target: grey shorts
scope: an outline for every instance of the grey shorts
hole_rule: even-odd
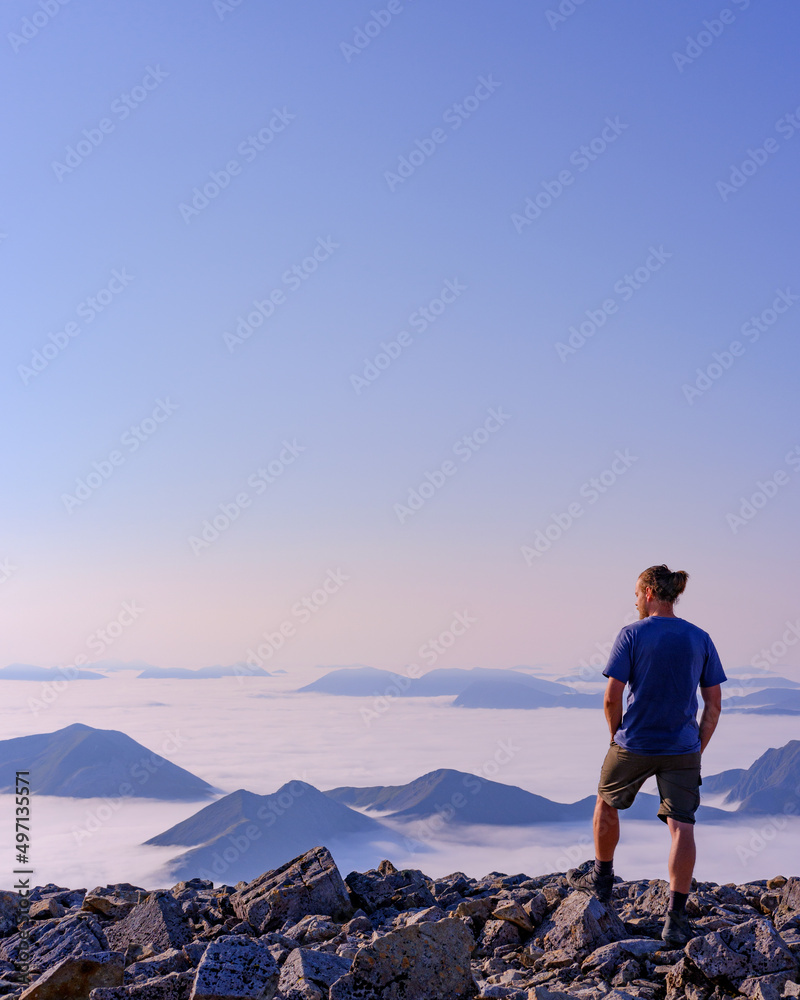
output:
[[[644,782],[652,776],[656,777],[661,802],[658,812],[659,818],[665,823],[669,817],[680,822],[694,824],[696,811],[700,803],[699,787],[701,783],[700,769],[701,763],[701,753],[650,756],[630,752],[612,742],[602,767],[598,793],[607,804],[618,809],[625,809],[630,807]]]

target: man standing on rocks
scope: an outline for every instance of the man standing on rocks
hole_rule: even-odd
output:
[[[609,677],[603,705],[612,740],[602,768],[593,823],[596,858],[567,873],[567,880],[572,887],[596,895],[603,903],[611,900],[613,885],[613,856],[619,840],[619,810],[630,807],[643,783],[655,775],[661,801],[657,816],[669,827],[672,843],[669,859],[670,900],[662,937],[669,945],[683,946],[694,934],[685,912],[696,855],[694,836],[695,813],[699,804],[701,754],[715,730],[721,710],[721,683],[727,679],[710,635],[689,622],[675,616],[673,606],[685,588],[688,575],[685,571],[672,572],[664,564],[647,568],[638,578],[634,597],[640,620],[624,627],[616,639],[603,675]],[[698,726],[697,718],[699,686],[704,706]],[[627,704],[623,717],[623,691],[629,685]]]

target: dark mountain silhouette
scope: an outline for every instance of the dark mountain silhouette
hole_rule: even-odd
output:
[[[333,800],[308,783],[297,780],[283,785],[276,793],[260,795],[240,789],[205,807],[187,819],[147,841],[150,846],[182,846],[192,848],[175,857],[167,866],[172,876],[193,877],[203,872],[218,880],[224,875],[227,881],[251,878],[320,843],[357,845],[367,849],[371,843],[398,843],[399,838],[386,826]]]
[[[118,731],[94,729],[78,722],[52,733],[32,735],[0,741],[0,792],[11,792],[16,771],[29,771],[34,778],[36,794],[76,797],[128,796],[160,799],[193,801],[208,798],[217,792],[211,785]]]
[[[572,803],[560,803],[519,788],[451,769],[438,769],[402,786],[342,787],[329,790],[324,794],[349,806],[378,813],[385,822],[427,820],[440,816],[448,822],[459,824],[482,824],[500,826],[528,825],[567,822],[589,822],[593,813],[596,797],[591,795]],[[657,813],[658,797],[640,793],[631,808],[624,814],[632,819],[649,818]],[[728,819],[731,814],[702,806],[700,816],[709,821]]]
[[[0,679],[10,680],[59,681],[77,679],[84,680],[105,679],[103,674],[72,667],[70,669],[53,667],[49,668],[28,664],[12,663],[0,669]]]
[[[770,748],[747,769],[733,769],[704,780],[704,787],[715,792],[728,791],[725,803],[739,803],[736,813],[780,814],[795,815],[799,812],[800,764],[800,740],[793,740],[778,749]]]

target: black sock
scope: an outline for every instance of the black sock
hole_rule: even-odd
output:
[[[682,893],[670,890],[669,911],[684,912],[689,893]]]
[[[600,876],[606,876],[613,875],[613,859],[610,861],[601,861],[595,858],[594,867],[595,873]]]

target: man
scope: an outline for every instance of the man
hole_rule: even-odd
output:
[[[669,857],[670,899],[662,937],[670,946],[683,946],[694,934],[685,912],[696,855],[694,837],[695,812],[699,804],[701,754],[715,730],[721,710],[721,683],[726,680],[716,649],[708,634],[689,622],[675,616],[673,608],[685,586],[689,574],[660,565],[650,567],[639,576],[634,592],[640,620],[622,628],[616,639],[603,675],[609,677],[603,705],[612,740],[602,768],[594,817],[595,859],[567,872],[569,885],[610,902],[613,885],[613,857],[619,838],[618,810],[630,807],[645,780],[656,776],[660,798],[659,818],[667,824],[673,841]],[[704,703],[701,719],[697,724],[698,686]],[[629,685],[627,704],[623,718],[623,691]]]

